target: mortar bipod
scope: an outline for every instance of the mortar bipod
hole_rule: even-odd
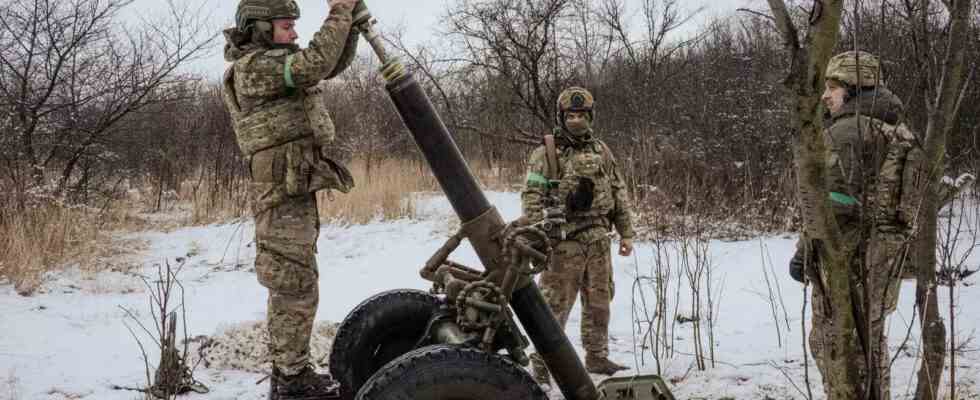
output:
[[[465,228],[450,237],[429,259],[420,271],[421,277],[432,282],[431,293],[445,295],[447,300],[443,310],[430,322],[427,337],[437,343],[468,344],[488,352],[506,349],[512,359],[520,365],[528,365],[528,359],[525,350],[530,344],[518,328],[509,304],[513,291],[519,280],[527,279],[544,270],[548,263],[552,249],[546,233],[537,226],[521,226],[520,221],[508,225],[492,239],[502,245],[501,260],[497,265],[502,266],[503,274],[483,271],[449,260],[449,256],[456,250],[466,236]]]

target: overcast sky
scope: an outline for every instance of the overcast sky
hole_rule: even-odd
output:
[[[440,18],[444,16],[447,5],[455,0],[367,0],[367,4],[378,21],[382,32],[400,27],[404,29],[406,41],[411,45],[432,42],[438,39],[438,34]],[[704,6],[706,10],[684,28],[686,32],[694,32],[710,17],[730,15],[739,7],[750,7],[756,9],[763,9],[766,3],[761,0],[682,0],[682,4],[688,11]],[[324,0],[297,0],[302,16],[296,25],[300,38],[299,43],[304,46],[320,26],[329,9],[328,2]],[[216,29],[222,29],[233,25],[234,15],[238,0],[207,0],[203,8],[203,13],[209,13]],[[204,59],[188,66],[186,70],[200,73],[211,78],[219,78],[225,67],[221,50],[224,42],[223,38],[219,38],[215,47]],[[165,5],[161,0],[136,0],[129,10],[127,18],[133,18],[137,15],[149,16],[156,15]],[[625,0],[628,6],[635,7],[639,5],[639,0]],[[366,52],[370,51],[368,46],[362,44],[359,51]],[[684,31],[677,34],[684,35]]]

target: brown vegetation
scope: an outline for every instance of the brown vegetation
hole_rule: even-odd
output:
[[[107,268],[119,268],[121,260],[114,257],[130,255],[141,250],[139,244],[118,239],[119,233],[150,229],[173,229],[181,226],[213,223],[248,216],[248,188],[244,179],[208,180],[205,172],[197,174],[198,179],[184,182],[178,191],[167,191],[161,194],[153,187],[134,188],[109,201],[100,208],[81,205],[71,205],[48,198],[35,200],[18,212],[13,209],[0,209],[0,253],[5,255],[0,261],[0,278],[10,279],[22,294],[29,294],[36,289],[45,272],[75,265],[86,273],[94,273]],[[390,159],[375,163],[369,176],[366,161],[357,159],[349,166],[358,186],[350,193],[320,193],[320,214],[322,222],[346,225],[415,217],[414,193],[436,190],[436,184],[424,165],[416,160]],[[508,188],[515,181],[476,164],[474,171],[489,188]]]
[[[0,254],[4,255],[0,261],[0,279],[11,280],[19,294],[28,295],[35,290],[46,272],[56,267],[78,266],[83,273],[96,273],[102,269],[126,267],[109,261],[125,245],[128,251],[138,251],[141,244],[130,241],[118,242],[113,236],[113,231],[127,225],[126,210],[122,207],[111,207],[111,211],[81,206],[70,206],[50,200],[42,201],[15,212],[9,209],[0,210]]]

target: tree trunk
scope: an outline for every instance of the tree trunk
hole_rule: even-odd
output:
[[[945,355],[945,327],[938,308],[937,297],[935,245],[936,247],[936,206],[932,195],[926,193],[919,216],[921,222],[919,240],[915,241],[918,270],[916,292],[916,304],[919,310],[920,322],[922,327],[923,353],[923,360],[919,370],[916,392],[916,399],[931,400],[936,400],[942,374]]]
[[[791,55],[791,69],[785,85],[791,92],[790,105],[800,138],[797,157],[801,201],[805,219],[804,230],[809,238],[819,238],[821,245],[817,247],[820,264],[819,273],[814,276],[815,283],[828,301],[834,330],[830,345],[833,351],[824,351],[825,377],[827,398],[831,400],[861,398],[861,383],[858,375],[855,333],[855,320],[852,312],[851,277],[852,247],[843,243],[840,230],[832,213],[828,196],[826,158],[828,150],[823,137],[820,110],[820,98],[824,85],[823,73],[833,50],[837,43],[843,5],[843,0],[814,0],[805,44],[799,45],[798,33],[784,2],[780,0],[768,0],[769,4],[787,49]]]
[[[918,215],[919,227],[919,237],[915,244],[918,269],[917,273],[916,302],[920,315],[923,343],[923,361],[918,372],[916,399],[933,400],[937,399],[944,364],[946,331],[938,309],[935,250],[936,246],[937,211],[940,205],[938,187],[942,174],[947,138],[954,127],[963,83],[967,37],[971,21],[973,0],[952,0],[943,2],[950,14],[950,22],[946,53],[934,100],[928,100],[929,112],[924,149],[927,169],[927,181]],[[927,8],[929,1],[922,0],[920,5]]]

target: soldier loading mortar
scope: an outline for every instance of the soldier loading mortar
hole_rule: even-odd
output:
[[[382,62],[381,70],[391,99],[463,225],[423,266],[419,275],[433,283],[432,291],[394,290],[374,295],[355,308],[340,325],[330,357],[330,370],[339,381],[344,399],[377,399],[400,398],[433,399],[463,398],[480,399],[545,399],[545,394],[521,366],[529,364],[525,351],[529,343],[516,324],[521,324],[566,399],[674,399],[658,376],[641,376],[606,380],[597,389],[531,276],[547,265],[565,213],[558,207],[551,207],[544,217],[532,224],[523,218],[506,225],[497,210],[488,202],[449,133],[420,85],[396,58],[388,56],[367,8],[359,1],[352,16],[356,26]],[[469,240],[485,269],[481,271],[449,260],[449,256],[465,239]]]

